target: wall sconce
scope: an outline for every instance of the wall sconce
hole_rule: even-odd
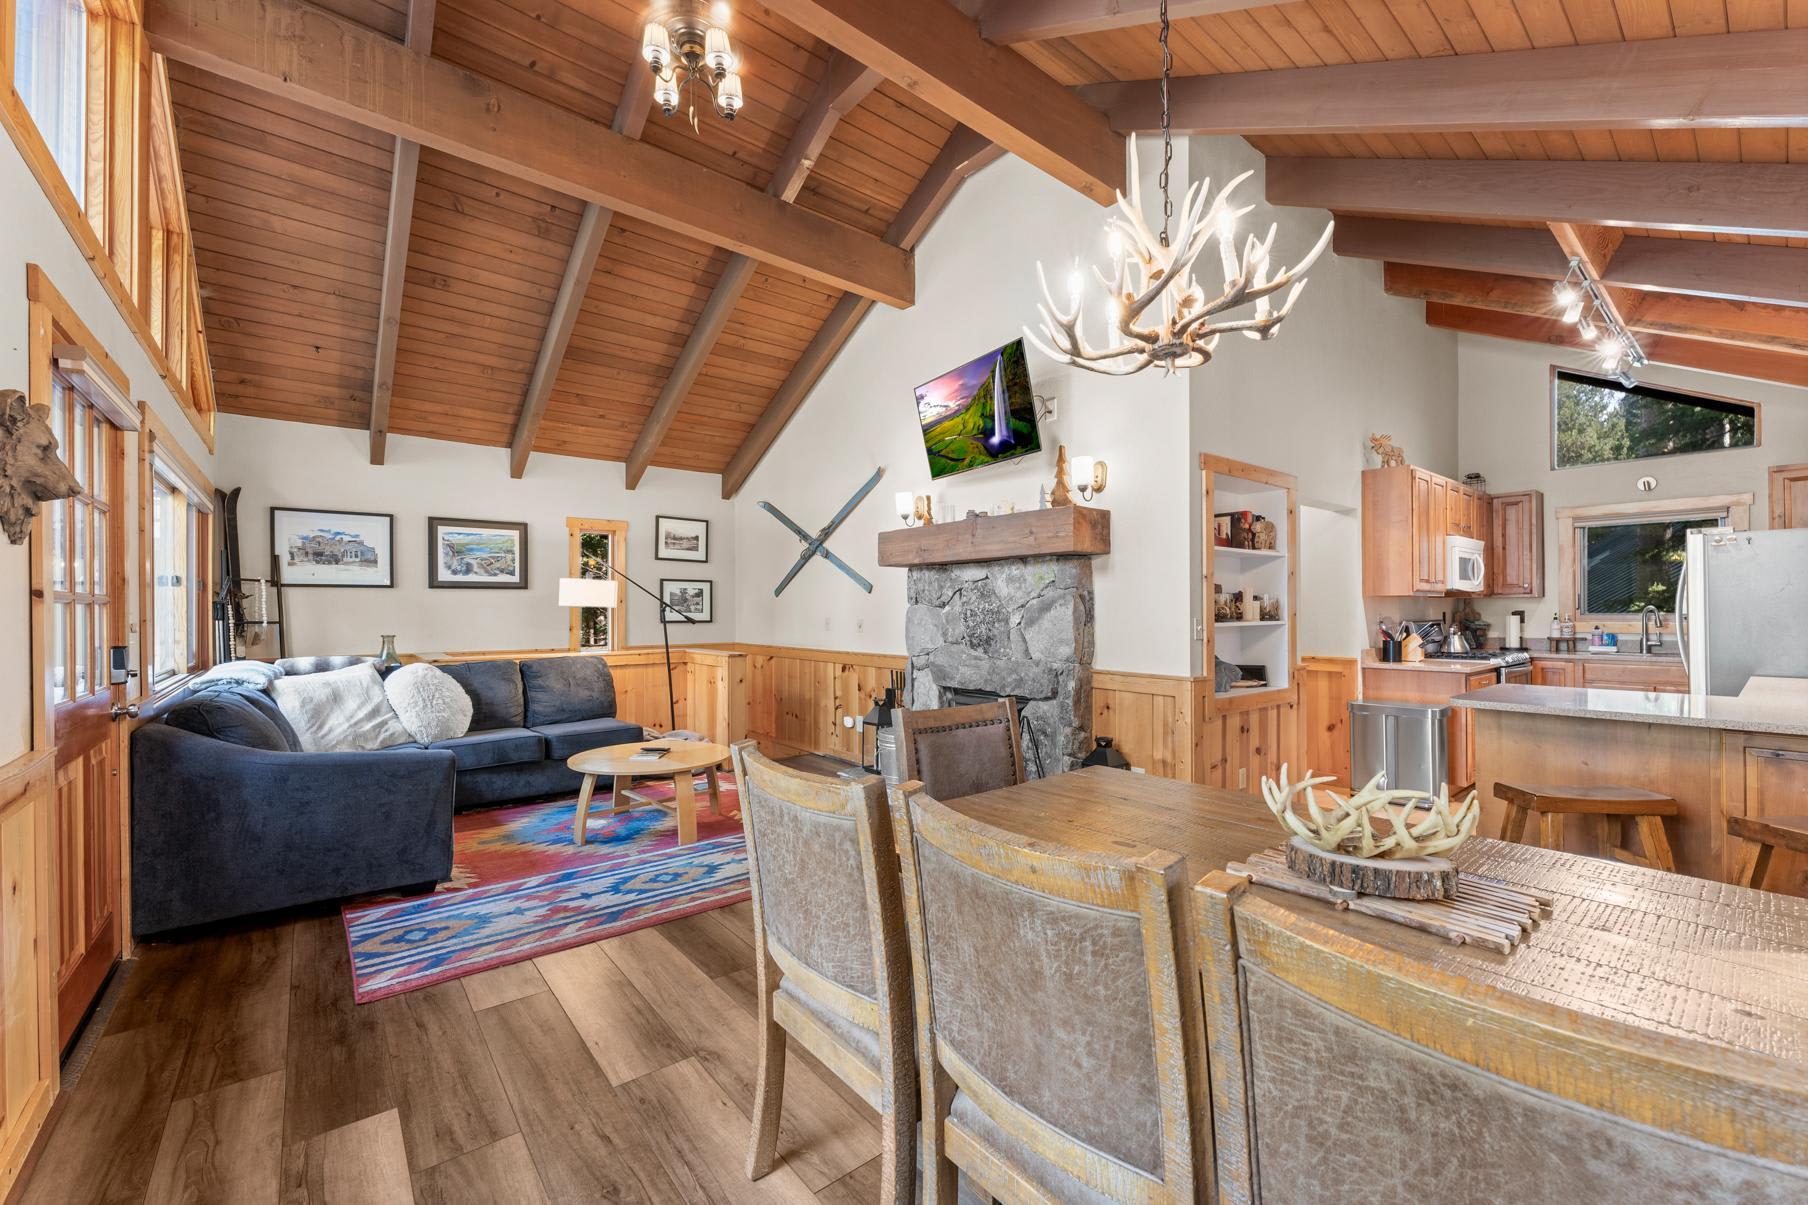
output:
[[[932,515],[932,498],[928,495],[919,496],[906,492],[900,492],[895,495],[895,511],[908,528],[920,524],[929,525],[934,522]]]
[[[1091,501],[1097,493],[1102,493],[1106,486],[1107,476],[1107,466],[1105,462],[1089,456],[1075,456],[1072,461],[1072,474],[1075,492],[1085,501]]]

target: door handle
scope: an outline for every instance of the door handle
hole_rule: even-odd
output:
[[[111,708],[109,714],[112,721],[117,721],[123,718],[137,719],[140,715],[140,709],[138,704],[114,704]]]

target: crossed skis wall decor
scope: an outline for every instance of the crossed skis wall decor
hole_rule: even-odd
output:
[[[798,559],[775,588],[774,597],[781,595],[813,557],[820,556],[839,569],[864,591],[870,594],[873,588],[870,582],[843,560],[826,547],[826,542],[880,481],[884,471],[882,465],[816,534],[812,535],[769,502],[761,501],[758,505],[790,530],[805,545]]]

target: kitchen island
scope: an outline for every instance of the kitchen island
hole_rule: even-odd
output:
[[[1496,782],[1630,786],[1661,792],[1677,799],[1681,813],[1670,822],[1669,839],[1681,872],[1718,881],[1728,881],[1738,858],[1725,833],[1725,816],[1808,814],[1808,686],[1800,690],[1773,690],[1760,697],[1733,698],[1657,692],[1497,684],[1457,696],[1451,702],[1472,712],[1475,780],[1484,804],[1483,833],[1499,835],[1504,808],[1493,792]],[[1766,888],[1808,897],[1808,857],[1778,850]],[[1574,822],[1564,825],[1564,849],[1598,854],[1592,826]]]

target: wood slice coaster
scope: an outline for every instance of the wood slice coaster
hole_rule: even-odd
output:
[[[1410,900],[1441,900],[1453,898],[1457,888],[1458,872],[1448,859],[1438,857],[1401,859],[1363,858],[1348,854],[1321,850],[1295,836],[1285,847],[1286,864],[1299,876],[1328,886],[1365,895]]]
[[[1366,896],[1311,880],[1290,869],[1282,846],[1253,855],[1247,862],[1229,864],[1228,870],[1262,884],[1442,936],[1457,944],[1476,944],[1506,954],[1525,940],[1552,911],[1553,898],[1490,877],[1469,873],[1459,874],[1453,899],[1411,900]]]

